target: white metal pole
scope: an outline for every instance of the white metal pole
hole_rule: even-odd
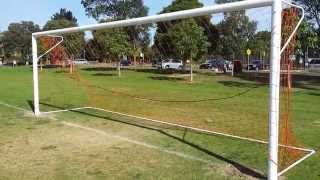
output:
[[[39,102],[39,87],[38,70],[38,61],[37,46],[36,37],[32,36],[32,46],[33,64],[33,79],[34,97],[34,103],[33,101],[34,108],[34,112],[36,116],[40,115]]]
[[[197,17],[215,13],[222,13],[226,12],[237,11],[246,9],[262,7],[271,6],[273,1],[274,0],[246,0],[242,1],[222,4],[199,8],[181,11],[163,14],[144,17],[123,20],[97,24],[84,26],[68,28],[48,31],[33,33],[34,36],[37,37],[49,35],[56,35],[76,32],[85,31],[97,30],[101,29],[116,28],[132,26],[140,25],[159,22],[164,21],[169,21],[179,19]]]
[[[270,82],[270,99],[269,122],[269,142],[268,177],[269,180],[278,180],[278,154],[279,132],[279,111],[280,103],[279,105],[280,93],[280,68],[281,62],[280,64],[281,58],[281,37],[282,15],[282,0],[273,0],[272,13],[272,29],[271,52],[271,59]]]

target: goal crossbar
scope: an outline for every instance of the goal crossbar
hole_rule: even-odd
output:
[[[195,17],[204,16],[210,14],[221,13],[225,12],[238,11],[248,9],[263,7],[272,6],[273,0],[247,0],[243,1],[223,4],[215,5],[199,8],[188,10],[174,12],[138,18],[124,20],[102,23],[96,24],[77,27],[67,28],[55,30],[46,31],[34,33],[33,34],[34,37],[38,37],[52,35],[58,35],[83,31],[88,31],[104,29],[116,28],[132,26],[137,25],[141,25],[159,22],[176,20],[179,19],[183,19]]]

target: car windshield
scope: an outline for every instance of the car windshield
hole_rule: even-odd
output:
[[[206,64],[207,63],[210,64],[214,64],[216,60],[207,60]]]
[[[309,63],[312,64],[320,64],[320,60],[313,60]]]

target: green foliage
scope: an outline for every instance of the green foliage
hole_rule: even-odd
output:
[[[204,29],[200,26],[198,25],[194,19],[187,19],[189,20],[184,20],[179,23],[176,24],[169,29],[168,35],[172,42],[176,56],[177,56],[183,59],[184,61],[190,58],[197,60],[205,54],[210,44],[207,37],[204,33]]]
[[[269,57],[271,42],[271,32],[267,31],[261,31],[253,35],[253,38],[250,39],[248,43],[248,49],[249,47],[252,51],[252,55],[254,58],[261,59],[269,59],[266,57]]]
[[[36,32],[40,31],[40,30],[39,26],[29,21],[23,21],[20,23],[11,23],[8,28],[8,30],[3,33],[2,41],[4,48],[5,52],[5,56],[8,58],[14,58],[25,61],[31,58],[31,33]]]
[[[171,57],[180,57],[180,55],[178,56],[175,50],[175,42],[170,38],[168,34],[171,28],[178,24],[182,21],[177,19],[176,21],[164,22],[157,23],[157,30],[155,36],[155,43],[153,48],[158,56]],[[217,39],[219,38],[218,31],[214,25],[212,24],[210,16],[204,16],[202,17],[194,18],[194,19],[198,26],[202,27],[203,34],[207,37],[207,41],[210,42],[210,46],[206,50],[211,53],[215,52],[217,44]],[[183,10],[198,8],[204,5],[197,0],[177,0],[172,2],[173,3],[166,7],[159,13],[168,13]]]
[[[64,19],[72,22],[77,23],[77,21],[76,17],[74,17],[72,12],[66,9],[62,8],[61,7],[60,11],[54,14],[51,19],[54,20],[59,20]]]
[[[235,12],[231,13],[226,13],[223,21],[218,24],[217,27],[219,31],[220,38],[219,39],[218,53],[226,58],[230,59],[239,58],[243,57],[246,47],[247,49],[248,42],[250,39],[254,37],[257,27],[257,22],[253,21],[250,21],[249,17],[244,14],[246,13],[242,12]]]
[[[3,35],[4,35],[1,31],[0,33],[0,60],[2,60],[3,59],[5,54],[4,53],[3,41],[2,38],[3,40]]]
[[[312,25],[307,21],[305,19],[301,25],[298,32],[297,45],[297,50],[299,54],[301,54],[306,55],[308,47],[309,48],[319,48],[319,44],[320,40],[319,37],[316,32]]]
[[[317,27],[318,36],[320,36],[320,15],[319,17],[320,11],[320,1],[316,0],[295,0],[295,1],[303,6],[307,14],[307,18],[311,24],[315,24],[318,25],[313,27]]]
[[[131,18],[146,16],[148,15],[148,7],[147,7],[143,4],[143,0],[127,0],[123,1],[115,0],[82,0],[81,3],[83,5],[88,16],[90,16],[96,19],[97,20],[104,20],[107,16],[107,19],[117,20]]]
[[[135,18],[140,17],[147,16],[149,9],[144,5],[143,0],[127,0],[123,1],[111,0],[82,0],[81,2],[84,7],[86,11],[87,15],[92,17],[99,21],[110,21],[121,20],[131,18]],[[149,29],[150,25],[143,25],[139,26],[124,28],[129,37],[135,52],[139,50],[146,50],[150,43],[149,33]],[[135,54],[132,55],[135,56]]]
[[[84,47],[85,43],[85,37],[84,39],[85,34],[82,32],[76,32],[78,33],[73,33],[64,35],[64,40],[63,45],[66,49],[68,54],[73,56],[76,57],[80,56],[81,52],[83,51],[82,47]],[[46,30],[52,30],[64,28],[79,26],[78,25],[76,22],[68,20],[63,16],[53,16],[51,20],[48,21],[45,25],[43,29]],[[73,17],[72,13],[70,12],[71,13],[70,17]],[[57,19],[59,17],[62,19]]]
[[[217,49],[218,54],[223,56],[228,59],[241,59],[245,54],[245,50],[251,46],[252,46],[252,43],[256,43],[254,39],[256,35],[255,35],[257,28],[257,22],[250,20],[248,16],[246,16],[245,11],[238,11],[234,12],[230,12],[224,13],[224,20],[218,24],[217,29],[218,27],[220,38],[219,36],[218,51]],[[215,0],[216,3],[219,4],[236,2],[241,0]],[[263,42],[260,39],[261,46],[263,46],[262,43],[267,44],[267,42]]]
[[[133,52],[132,51],[132,46],[130,43],[130,38],[124,29],[119,29],[121,28],[115,29],[98,30],[93,33],[95,39],[100,46],[101,44],[102,49],[112,58],[118,59],[119,61],[119,57],[124,55],[128,55]]]
[[[184,10],[196,8],[199,8],[203,6],[204,5],[197,0],[176,0],[172,2],[172,4],[164,8],[160,13],[160,14],[172,12]]]

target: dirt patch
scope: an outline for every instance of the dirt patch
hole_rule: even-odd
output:
[[[252,180],[256,180],[259,178],[255,178],[244,174],[239,170],[233,166],[231,165],[227,165],[223,167],[220,167],[220,171],[224,174],[225,174],[225,176],[234,178],[235,179],[239,179]]]

